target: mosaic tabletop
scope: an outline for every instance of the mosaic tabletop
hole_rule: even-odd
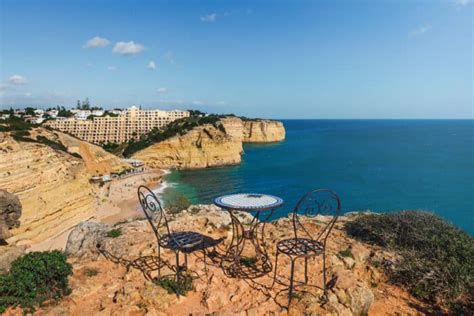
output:
[[[222,196],[215,199],[214,202],[217,206],[228,209],[243,210],[264,210],[276,208],[283,204],[283,200],[280,198],[275,196],[263,194],[255,194],[244,193],[240,194],[235,194]]]

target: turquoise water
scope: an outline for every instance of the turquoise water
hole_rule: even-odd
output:
[[[288,135],[284,142],[273,144],[245,144],[242,164],[238,166],[191,171],[173,172],[167,178],[175,190],[183,194],[194,203],[211,203],[218,195],[241,192],[267,193],[283,197],[286,205],[276,213],[276,217],[285,216],[303,193],[313,188],[330,188],[336,190],[341,196],[344,211],[370,210],[380,212],[408,209],[430,210],[436,213],[473,234],[474,230],[474,120],[283,120]]]

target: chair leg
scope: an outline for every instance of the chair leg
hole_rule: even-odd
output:
[[[304,261],[305,259],[304,265],[305,263],[304,270],[304,283],[307,284],[308,282],[308,259],[306,256],[305,258]]]
[[[158,267],[159,265],[158,272],[158,277],[161,277],[161,266],[162,268],[161,263],[161,247],[159,243],[158,246]]]
[[[289,310],[293,294],[293,287],[294,271],[294,267],[295,261],[292,257],[291,259],[291,265],[290,278],[290,282],[288,296],[288,308]]]
[[[184,256],[185,260],[184,270],[187,271],[188,265],[188,259],[187,254],[188,253],[184,252]]]
[[[175,252],[176,256],[176,276],[178,284],[180,280],[180,274],[181,270],[180,272],[179,257],[179,251],[177,251]]]
[[[206,250],[203,250],[203,254],[204,268],[206,276],[207,276],[207,272],[208,272],[206,259],[207,255]]]
[[[323,284],[324,298],[327,299],[327,288],[326,271],[326,261],[325,250],[323,250]]]
[[[277,272],[278,264],[279,251],[278,248],[276,254],[275,259],[274,276],[272,285],[271,286],[272,289],[276,281]]]

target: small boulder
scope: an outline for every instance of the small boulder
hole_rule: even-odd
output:
[[[15,228],[19,227],[20,223],[19,219],[21,215],[22,211],[22,206],[19,199],[16,195],[0,189],[0,240],[4,240],[12,236],[9,230]]]
[[[12,262],[16,260],[17,258],[22,256],[25,252],[25,247],[15,246],[4,246],[0,247],[0,275],[8,272],[10,268]]]
[[[357,243],[354,243],[351,248],[351,251],[356,262],[361,263],[365,262],[370,256],[370,250],[361,244]]]
[[[66,253],[70,255],[83,258],[87,258],[96,259],[99,255],[97,245],[101,243],[106,236],[108,231],[110,230],[110,226],[105,224],[85,221],[77,225],[71,232],[68,238],[66,246]]]

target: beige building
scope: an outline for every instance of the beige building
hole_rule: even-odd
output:
[[[175,110],[171,111],[153,110],[142,110],[133,106],[122,112],[116,117],[105,116],[103,117],[95,117],[90,120],[81,120],[74,118],[58,119],[46,122],[44,125],[73,135],[81,139],[92,143],[101,144],[110,142],[115,143],[123,143],[133,138],[137,139],[142,135],[150,131],[154,128],[161,128],[173,121],[185,117],[189,117],[190,113],[186,111]]]

